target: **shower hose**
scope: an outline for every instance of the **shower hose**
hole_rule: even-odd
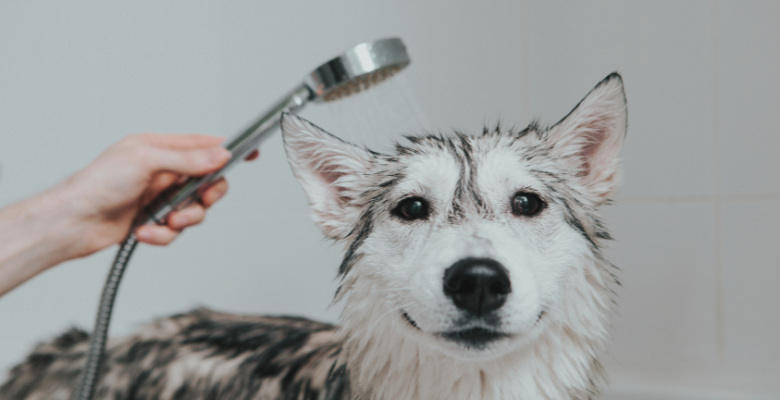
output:
[[[94,397],[95,386],[98,380],[105,350],[109,325],[114,302],[120,282],[128,262],[138,242],[134,233],[130,233],[121,244],[115,257],[102,291],[93,331],[90,340],[85,366],[79,383],[70,400],[90,400]]]

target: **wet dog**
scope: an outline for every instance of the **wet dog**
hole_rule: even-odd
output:
[[[109,341],[96,398],[154,399],[596,399],[605,376],[597,358],[607,334],[607,319],[614,305],[615,270],[602,253],[602,243],[610,238],[597,211],[613,197],[620,181],[618,154],[626,134],[627,114],[622,78],[615,72],[603,80],[562,120],[546,128],[535,122],[523,130],[485,129],[480,135],[434,135],[410,137],[391,154],[381,154],[345,142],[297,116],[285,115],[281,122],[288,159],[309,200],[314,219],[327,237],[344,243],[346,251],[339,269],[341,283],[335,298],[346,305],[338,327],[302,319],[236,316],[201,310],[158,320],[134,335]],[[88,336],[74,329],[50,342],[38,345],[24,363],[14,368],[0,391],[2,399],[68,399],[82,368]]]

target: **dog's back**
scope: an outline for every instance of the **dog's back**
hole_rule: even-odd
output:
[[[192,312],[158,320],[131,336],[110,341],[103,366],[101,384],[97,389],[96,398],[146,399],[256,399],[277,398],[279,393],[285,393],[285,399],[341,399],[348,393],[347,376],[337,360],[343,342],[333,326],[299,318],[281,317],[242,317],[200,309]],[[13,368],[7,381],[0,389],[0,398],[7,400],[68,399],[78,380],[88,343],[88,334],[72,329],[51,341],[38,345],[23,363]]]

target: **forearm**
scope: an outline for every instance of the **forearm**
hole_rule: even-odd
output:
[[[71,207],[65,188],[60,185],[50,190],[0,210],[0,263],[0,296],[48,268],[61,262],[74,257],[79,253],[79,239],[82,235],[80,222],[69,212]]]

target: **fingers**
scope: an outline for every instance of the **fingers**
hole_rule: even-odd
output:
[[[174,230],[167,226],[147,224],[136,228],[135,234],[139,242],[154,245],[168,245],[178,236],[180,232]]]
[[[181,231],[189,227],[202,223],[205,218],[207,208],[211,206],[224,196],[229,186],[223,177],[207,188],[201,195],[201,199],[200,203],[193,203],[180,210],[170,213],[167,219],[167,225],[159,225],[149,224],[136,228],[136,235],[140,242],[155,245],[167,245],[177,238]]]
[[[173,173],[164,172],[156,174],[148,185],[144,194],[141,198],[141,204],[147,204],[157,197],[164,191],[170,187],[182,178],[181,175]]]
[[[225,178],[221,178],[200,193],[201,205],[202,203],[205,207],[209,207],[215,203],[225,195],[228,189],[228,184]]]
[[[228,186],[224,178],[222,178],[210,186],[202,193],[200,202],[195,202],[187,206],[180,210],[174,211],[169,214],[167,221],[167,225],[173,230],[180,231],[188,227],[199,224],[205,219],[206,209],[218,201],[227,192]]]
[[[205,218],[206,211],[205,207],[197,203],[194,203],[180,210],[171,213],[168,217],[167,225],[172,229],[176,231],[180,231],[188,227],[201,223]]]
[[[184,175],[202,175],[216,170],[223,166],[231,158],[231,153],[220,145],[225,139],[217,137],[193,134],[187,135],[172,135],[142,134],[130,136],[123,140],[121,148],[130,151],[131,157],[138,160],[147,173],[154,174],[161,172],[172,172]]]
[[[221,137],[199,134],[139,134],[140,139],[154,146],[165,147],[175,149],[190,149],[214,147],[222,144],[226,140]]]
[[[184,175],[195,176],[203,175],[217,170],[228,162],[231,157],[231,153],[226,149],[218,146],[204,149],[200,148],[196,149],[186,149],[152,148],[144,155],[151,173],[164,172],[172,172]]]
[[[129,137],[122,148],[131,150],[131,156],[139,160],[143,173],[153,177],[141,199],[144,205],[173,183],[181,176],[197,176],[216,171],[227,163],[231,157],[231,153],[220,145],[225,139],[203,135],[166,135],[145,134]],[[206,210],[224,196],[228,188],[227,182],[222,178],[199,192],[200,201],[170,214],[165,226],[150,224],[141,226],[136,229],[136,235],[141,242],[156,245],[167,245],[177,238],[182,230],[202,222],[205,217]],[[257,157],[256,150],[246,158],[253,159]]]
[[[156,245],[167,245],[177,238],[183,229],[199,224],[205,219],[206,209],[204,206],[198,203],[194,203],[180,210],[173,212],[168,216],[167,225],[146,224],[137,228],[135,233],[139,241],[144,243]]]

